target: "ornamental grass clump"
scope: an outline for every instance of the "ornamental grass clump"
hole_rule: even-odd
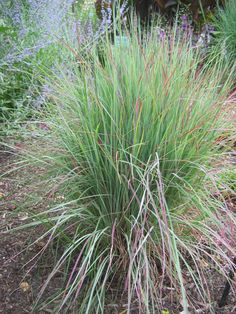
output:
[[[230,0],[225,2],[224,8],[219,8],[217,13],[213,20],[213,25],[215,29],[213,43],[212,41],[213,47],[213,53],[217,55],[220,54],[220,57],[223,57],[228,62],[230,62],[235,65],[236,59],[236,0]]]
[[[35,216],[32,225],[44,224],[50,228],[39,239],[49,236],[48,242],[59,240],[60,254],[52,272],[42,288],[39,300],[53,276],[64,268],[66,272],[65,287],[54,298],[59,300],[56,312],[66,313],[73,305],[76,313],[109,313],[109,304],[118,300],[112,300],[114,290],[119,291],[118,303],[125,304],[126,313],[158,313],[163,307],[163,299],[171,295],[181,310],[196,309],[197,305],[191,293],[186,290],[186,273],[193,283],[196,293],[202,302],[209,302],[210,297],[204,272],[204,265],[215,267],[226,276],[223,265],[230,264],[234,251],[226,238],[220,236],[224,217],[233,221],[233,216],[225,210],[225,205],[221,198],[211,197],[216,185],[208,170],[217,153],[217,141],[227,131],[223,112],[225,101],[231,91],[229,82],[222,83],[221,78],[224,70],[219,63],[210,69],[203,66],[197,52],[189,42],[178,39],[174,32],[158,39],[157,32],[154,28],[146,35],[136,30],[121,35],[127,37],[124,44],[115,35],[113,44],[108,40],[103,41],[104,52],[102,64],[95,48],[91,48],[90,63],[75,61],[73,78],[61,75],[53,80],[53,105],[49,105],[50,119],[50,132],[44,139],[49,150],[40,155],[39,151],[33,160],[42,164],[48,171],[47,179],[54,185],[53,191],[59,191],[64,199],[59,205]],[[166,285],[176,289],[165,290]]]

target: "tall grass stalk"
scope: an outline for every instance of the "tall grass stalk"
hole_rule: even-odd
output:
[[[231,245],[219,235],[225,218],[236,219],[226,211],[224,202],[211,196],[215,188],[208,170],[217,153],[217,141],[227,128],[224,116],[224,104],[230,92],[230,81],[222,83],[223,66],[219,63],[209,69],[203,66],[197,51],[190,46],[189,42],[179,38],[174,31],[159,39],[155,27],[145,34],[133,28],[131,32],[125,32],[121,35],[126,37],[127,41],[113,44],[107,38],[102,42],[104,54],[102,65],[96,47],[92,48],[88,63],[74,64],[73,77],[61,76],[53,81],[53,105],[49,106],[51,131],[45,140],[50,150],[36,156],[31,152],[32,162],[42,161],[42,165],[48,169],[47,179],[54,182],[55,187],[65,198],[65,202],[35,216],[32,225],[43,224],[49,227],[45,237],[52,232],[54,241],[59,240],[64,250],[39,295],[39,300],[50,281],[63,266],[68,271],[63,291],[56,296],[61,302],[55,312],[65,313],[73,305],[76,313],[108,313],[106,305],[113,287],[124,293],[122,299],[127,305],[127,314],[135,308],[137,313],[158,313],[163,307],[164,288],[168,283],[176,288],[183,310],[187,313],[189,308],[196,309],[196,303],[186,289],[186,272],[190,276],[202,301],[209,303],[209,295],[202,265],[206,264],[217,267],[224,275],[223,265],[230,262],[230,256],[235,254]]]

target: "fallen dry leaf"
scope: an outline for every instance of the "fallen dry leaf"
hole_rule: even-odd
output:
[[[46,246],[46,242],[42,241],[40,241],[36,243],[36,246],[40,248],[42,248]]]

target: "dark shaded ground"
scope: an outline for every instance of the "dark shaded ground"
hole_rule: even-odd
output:
[[[32,313],[33,304],[39,292],[40,288],[50,272],[53,262],[53,251],[49,249],[45,251],[43,259],[38,263],[32,258],[39,253],[46,244],[40,241],[29,247],[29,243],[36,239],[40,232],[39,227],[20,231],[12,233],[4,233],[9,230],[26,222],[28,216],[26,207],[23,214],[21,209],[22,200],[29,197],[33,192],[23,185],[19,185],[17,176],[22,177],[26,175],[25,170],[19,170],[15,173],[11,173],[6,177],[0,179],[0,229],[1,233],[0,242],[0,314],[17,314]],[[206,274],[210,288],[210,294],[215,302],[213,306],[215,310],[215,314],[227,314],[236,313],[236,298],[235,291],[231,290],[227,305],[220,310],[217,305],[225,285],[225,280],[214,271],[206,266]],[[16,157],[12,154],[0,152],[0,168],[2,173],[11,169]],[[181,312],[180,307],[174,302],[170,307],[170,301],[169,292],[172,288],[167,286],[164,287],[166,298],[163,305],[170,309],[170,314],[176,314]],[[45,298],[56,291],[61,287],[63,281],[62,274],[59,273],[52,281],[46,293]],[[110,304],[104,313],[111,314],[125,314],[125,305],[117,304]],[[40,210],[39,203],[42,208],[43,206],[39,199],[32,199],[28,204],[28,210]],[[206,314],[210,313],[208,308],[199,301],[199,308],[191,313],[201,313]],[[186,288],[194,298],[195,293],[193,284],[186,278]],[[50,306],[45,310],[37,310],[33,312],[39,314],[53,313]],[[27,169],[27,176],[31,171],[36,172],[41,170],[35,169]],[[133,313],[138,313],[138,309],[134,307]],[[22,213],[17,213],[20,209]]]

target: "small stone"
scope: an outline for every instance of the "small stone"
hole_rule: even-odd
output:
[[[30,286],[27,282],[21,282],[20,287],[20,288],[23,292],[27,292],[29,290]]]
[[[10,310],[13,309],[13,306],[9,304],[8,303],[6,307],[8,307],[6,308]]]

